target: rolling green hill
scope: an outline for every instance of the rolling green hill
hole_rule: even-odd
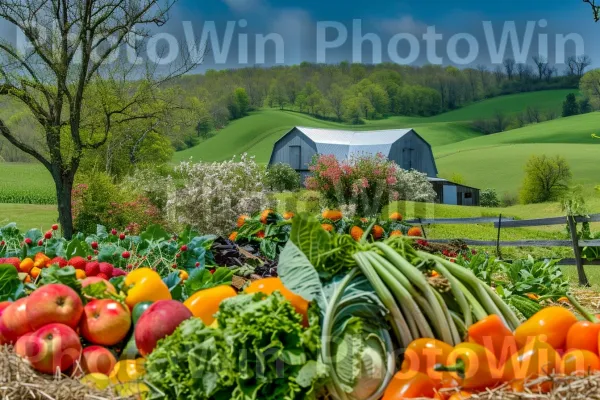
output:
[[[600,183],[600,141],[591,137],[592,133],[597,132],[600,125],[600,112],[572,117],[563,118],[497,134],[484,136],[434,148],[438,169],[445,174],[460,173],[469,185],[482,188],[494,188],[500,192],[516,192],[523,178],[523,167],[529,156],[533,154],[562,155],[567,159],[572,169],[574,182],[588,186]]]
[[[558,112],[558,116],[562,111],[562,104],[566,97],[570,93],[575,93],[579,96],[579,91],[575,89],[566,89],[564,90],[552,90],[532,92],[502,96],[497,97],[478,102],[465,107],[429,118],[429,120],[437,122],[469,121],[492,118],[498,111],[507,115],[512,115],[524,112],[529,107],[534,107],[538,109],[543,113],[551,110]]]
[[[498,110],[508,115],[524,111],[529,105],[534,106],[543,112],[560,109],[567,94],[574,90],[550,90],[552,91],[535,92],[504,96],[478,102],[463,108],[428,118],[408,117],[393,117],[381,120],[371,121],[359,126],[343,124],[316,119],[301,113],[268,109],[255,112],[249,116],[233,122],[213,137],[192,148],[176,153],[174,157],[175,162],[191,159],[198,161],[220,161],[246,152],[255,156],[258,162],[264,163],[268,162],[273,143],[294,126],[306,126],[320,128],[359,130],[391,129],[413,127],[434,147],[452,144],[477,137],[482,135],[468,127],[471,120],[492,118]]]

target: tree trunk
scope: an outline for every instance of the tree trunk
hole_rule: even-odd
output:
[[[60,170],[58,173],[53,173],[53,177],[55,182],[57,197],[59,217],[59,222],[62,229],[63,236],[68,240],[72,238],[74,231],[73,227],[72,206],[72,192],[74,180],[74,174]]]

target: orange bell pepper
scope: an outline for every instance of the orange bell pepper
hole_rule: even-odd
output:
[[[267,295],[270,295],[276,291],[279,291],[283,297],[289,301],[299,314],[303,316],[303,322],[305,326],[308,326],[308,310],[310,303],[302,297],[294,293],[285,287],[280,278],[276,277],[271,277],[253,281],[244,291],[251,294],[256,293],[263,293]]]
[[[126,304],[132,309],[137,304],[143,301],[148,301],[171,300],[172,298],[168,287],[162,280],[158,273],[148,268],[139,268],[129,273],[124,280],[124,284],[127,288]]]
[[[34,267],[34,261],[30,258],[26,258],[22,260],[19,267],[20,271],[24,273],[29,273]]]
[[[42,269],[46,267],[47,265],[51,260],[51,259],[41,252],[40,252],[35,255],[34,262],[34,267],[36,267]]]
[[[565,375],[590,375],[600,370],[600,359],[596,354],[586,350],[571,350],[564,355],[561,362],[561,373]]]
[[[536,339],[530,341],[517,353],[512,356],[502,368],[503,375],[502,380],[508,382],[512,382],[513,388],[517,389],[523,387],[523,382],[527,379],[535,379],[541,377],[550,375],[560,370],[560,355],[549,343]],[[546,393],[552,389],[552,382],[545,382],[532,389]]]
[[[220,303],[227,298],[234,297],[237,295],[236,291],[230,286],[221,285],[219,286],[199,291],[194,294],[185,301],[184,304],[192,313],[196,317],[201,319],[205,325],[210,326],[215,320],[214,315],[218,312]]]
[[[491,388],[497,385],[500,381],[502,375],[498,367],[498,363],[494,354],[486,348],[476,343],[462,343],[455,346],[446,364],[436,366],[435,370],[450,372],[453,377],[457,380],[462,388],[468,390],[474,390]]]
[[[399,371],[394,377],[388,386],[383,396],[382,400],[398,400],[416,398],[433,398],[435,394],[435,383],[426,375],[419,372],[415,372],[407,374]]]
[[[583,350],[587,350],[593,353],[597,354],[599,349],[600,324],[594,323],[587,321],[579,321],[572,325],[568,331],[566,342],[566,351],[576,349]]]
[[[472,397],[472,393],[465,391],[460,391],[460,392],[452,394],[449,398],[448,400],[466,400]]]
[[[469,341],[476,343],[485,347],[495,355],[500,365],[504,364],[512,355],[518,351],[515,337],[498,315],[491,315],[474,324],[468,328],[468,333]]]
[[[401,366],[401,371],[404,372],[414,371],[426,374],[433,380],[438,383],[444,380],[443,373],[435,371],[434,368],[437,364],[445,364],[450,354],[452,353],[453,347],[445,343],[435,339],[427,338],[422,338],[415,340],[408,345],[404,354],[404,360]]]
[[[563,348],[566,343],[567,335],[569,330],[577,321],[577,317],[570,311],[562,307],[555,306],[543,309],[537,313],[515,330],[515,337],[519,348],[523,348],[531,339],[539,339],[546,342],[555,349]]]

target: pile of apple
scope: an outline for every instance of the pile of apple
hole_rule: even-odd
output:
[[[15,352],[37,371],[46,374],[83,372],[87,376],[104,376],[108,383],[118,384],[134,380],[143,374],[143,358],[135,358],[138,353],[143,357],[151,353],[159,340],[171,334],[181,322],[192,317],[192,313],[182,303],[172,300],[138,303],[136,307],[111,299],[82,299],[71,287],[61,284],[49,284],[39,288],[29,295],[14,302],[0,302],[0,345],[13,344]],[[115,350],[120,350],[128,337],[135,345],[134,357],[124,360],[125,350],[121,356],[121,361],[117,361]],[[115,291],[113,285],[101,278],[91,277],[81,282],[83,287],[102,281],[106,284],[107,291]]]
[[[50,374],[69,371],[76,363],[80,363],[82,370],[86,373],[98,372],[109,374],[117,363],[115,356],[105,346],[113,346],[123,340],[131,327],[131,314],[128,308],[115,300],[105,299],[93,299],[84,306],[82,300],[76,292],[68,286],[60,284],[49,284],[36,290],[29,296],[18,300],[13,303],[0,303],[0,344],[14,344],[16,353],[31,364],[34,369],[40,372]],[[84,349],[79,335],[89,344]]]

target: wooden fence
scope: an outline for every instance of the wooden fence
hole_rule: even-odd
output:
[[[475,246],[495,246],[497,254],[501,259],[501,247],[573,247],[574,258],[562,259],[558,264],[565,265],[576,265],[580,285],[589,286],[589,282],[585,273],[584,265],[600,265],[600,260],[582,259],[581,249],[585,247],[600,247],[600,240],[579,240],[577,236],[577,223],[600,222],[600,213],[587,216],[581,217],[557,217],[527,220],[516,220],[499,215],[498,217],[468,218],[433,219],[416,219],[405,221],[409,223],[421,225],[424,236],[426,238],[425,226],[441,224],[476,224],[493,223],[497,231],[496,240],[488,241],[460,239],[468,245]],[[501,241],[501,228],[509,228],[561,225],[568,224],[572,240],[531,240]],[[446,239],[427,240],[437,243],[447,243],[453,241]]]

